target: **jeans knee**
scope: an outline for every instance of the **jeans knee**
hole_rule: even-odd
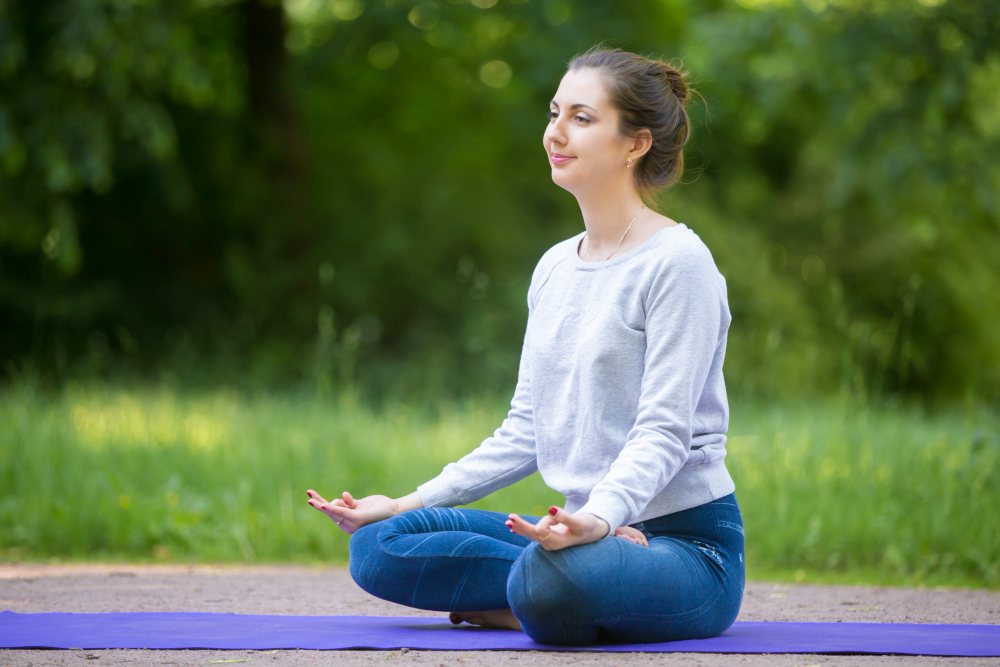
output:
[[[586,618],[591,612],[580,588],[573,582],[570,562],[573,556],[566,549],[547,551],[538,544],[528,546],[512,567],[507,586],[508,603],[521,624],[523,632],[538,643],[558,645],[585,645],[595,642],[600,629]]]
[[[570,620],[574,610],[579,606],[581,592],[573,582],[566,568],[566,550],[547,551],[536,543],[528,546],[513,564],[507,583],[508,602],[517,617],[541,621],[548,619]]]
[[[349,543],[349,567],[350,573],[355,582],[363,589],[371,593],[370,577],[375,565],[374,561],[378,550],[377,542],[380,522],[375,522],[361,527],[352,534]]]

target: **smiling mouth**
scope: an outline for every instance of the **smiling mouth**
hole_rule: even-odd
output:
[[[555,162],[564,162],[571,159],[574,159],[574,157],[567,156],[563,156],[558,154],[550,154],[551,160]]]

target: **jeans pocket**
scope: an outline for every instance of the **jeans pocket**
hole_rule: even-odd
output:
[[[733,530],[737,532],[742,536],[745,536],[743,524],[730,521],[722,519],[717,520],[717,526],[723,529]]]
[[[728,561],[724,568],[727,572],[727,579],[729,574],[735,575],[740,580],[741,590],[745,579],[745,562],[744,558],[745,542],[745,533],[741,515],[734,498],[732,503],[720,503],[714,507],[716,528],[718,535],[718,545]]]

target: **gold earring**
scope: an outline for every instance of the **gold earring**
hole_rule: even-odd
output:
[[[627,161],[626,166],[628,169],[631,165],[632,159],[630,156]]]

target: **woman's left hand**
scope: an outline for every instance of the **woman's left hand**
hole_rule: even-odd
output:
[[[532,524],[515,514],[509,514],[509,518],[505,523],[513,532],[538,542],[547,550],[556,550],[578,544],[594,542],[604,537],[610,529],[607,522],[590,513],[571,514],[563,508],[553,506],[549,508],[549,514],[541,518],[536,524]]]

